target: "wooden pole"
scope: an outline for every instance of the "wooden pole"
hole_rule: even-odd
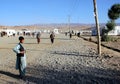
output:
[[[70,15],[68,15],[68,21],[69,33],[71,33],[70,24]]]
[[[96,0],[93,0],[94,8],[95,19],[97,31],[97,39],[98,43],[97,41],[98,47],[97,46],[98,51],[98,55],[101,56],[101,43],[100,30],[99,25],[98,16],[97,9]]]

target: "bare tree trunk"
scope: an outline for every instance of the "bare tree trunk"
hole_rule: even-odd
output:
[[[100,57],[101,55],[101,42],[100,31],[98,18],[97,8],[96,4],[96,0],[93,0],[94,8],[95,19],[97,31],[97,36],[98,40],[97,38],[98,43],[97,41],[98,45],[98,53]]]

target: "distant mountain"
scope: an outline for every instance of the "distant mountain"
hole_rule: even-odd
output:
[[[22,29],[31,29],[29,30],[38,29],[52,29],[56,28],[64,30],[69,30],[69,25],[70,27],[70,29],[73,30],[90,30],[91,28],[97,26],[94,24],[90,24],[76,23],[70,23],[70,25],[67,23],[53,23],[49,24],[37,24],[27,25],[13,26],[0,26],[0,29],[6,28],[11,29],[21,30]],[[100,26],[104,26],[107,24],[105,23],[100,23]],[[120,23],[118,23],[116,24],[120,26]]]

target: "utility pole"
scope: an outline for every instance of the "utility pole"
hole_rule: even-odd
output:
[[[71,33],[70,24],[70,15],[68,15],[68,23],[69,33]]]
[[[98,16],[97,9],[96,0],[93,0],[94,8],[94,12],[96,25],[97,31],[97,43],[98,45],[97,49],[98,47],[98,53],[100,57],[101,55],[101,43],[100,30],[99,25]]]

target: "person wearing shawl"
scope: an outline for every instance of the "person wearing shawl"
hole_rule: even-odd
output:
[[[55,35],[53,31],[50,35],[51,42],[53,45],[54,41]]]
[[[37,40],[38,45],[40,42],[40,37],[41,35],[39,31],[36,36]]]
[[[19,70],[19,75],[21,79],[24,77],[25,77],[26,69],[26,59],[25,50],[22,44],[24,43],[24,37],[20,36],[19,39],[20,42],[17,44],[13,50],[16,54],[17,55],[16,64],[16,69]]]

